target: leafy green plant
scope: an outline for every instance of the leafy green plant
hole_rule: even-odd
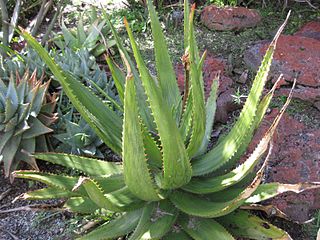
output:
[[[225,5],[233,6],[237,6],[238,2],[237,0],[209,0],[210,3],[215,4],[219,6],[227,6]]]
[[[102,31],[106,24],[105,20],[98,19],[96,16],[88,28],[85,28],[83,21],[83,16],[80,16],[76,30],[68,29],[65,25],[63,21],[61,28],[63,34],[57,36],[54,41],[57,46],[61,49],[70,48],[74,51],[85,48],[91,52],[94,56],[98,56],[105,52],[107,48],[108,49],[114,46],[116,41],[110,40],[106,42],[106,46],[104,43],[100,43]]]
[[[185,53],[183,57],[186,74],[186,85],[183,98],[180,94],[162,31],[151,0],[148,5],[154,39],[157,79],[150,74],[143,60],[128,23],[125,22],[138,70],[123,46],[114,28],[110,25],[127,70],[126,78],[109,57],[107,60],[124,107],[123,119],[71,75],[60,68],[37,42],[26,32],[22,33],[30,45],[36,49],[60,82],[64,90],[76,108],[104,142],[116,153],[122,156],[123,163],[116,163],[73,155],[54,153],[36,153],[35,158],[76,169],[84,173],[81,177],[58,175],[33,171],[16,171],[13,176],[40,181],[47,184],[47,188],[25,193],[21,198],[28,199],[40,199],[63,198],[67,199],[64,207],[76,212],[106,214],[112,212],[115,217],[79,239],[113,239],[130,234],[127,239],[234,239],[239,236],[254,239],[290,239],[287,233],[245,210],[240,210],[241,206],[260,202],[287,191],[299,192],[307,189],[320,187],[317,183],[290,185],[275,183],[261,184],[263,175],[272,147],[271,140],[280,119],[291,98],[291,94],[270,128],[250,156],[240,165],[230,170],[229,166],[235,164],[245,151],[255,130],[259,125],[272,98],[275,87],[260,100],[270,67],[277,40],[284,26],[283,24],[267,51],[240,116],[228,135],[219,140],[216,146],[207,152],[214,117],[217,86],[217,80],[213,84],[210,96],[205,103],[202,75],[202,67],[205,56],[199,57],[193,29],[194,7],[190,13],[188,1],[185,1]],[[269,153],[263,162],[261,160],[269,148]],[[259,170],[252,177],[256,166]]]
[[[35,159],[29,154],[34,152],[46,150],[46,141],[43,135],[53,131],[48,127],[57,120],[57,116],[53,113],[57,100],[55,95],[47,95],[49,82],[42,84],[42,80],[37,80],[35,71],[30,77],[27,71],[21,78],[17,73],[16,77],[11,76],[8,87],[1,79],[0,83],[0,162],[3,162],[5,177],[9,177],[11,172],[15,170],[21,161],[25,162],[35,169],[38,169]]]
[[[233,102],[240,105],[241,103],[242,105],[243,100],[241,99],[245,99],[247,96],[241,93],[239,88],[237,88],[237,89],[233,95],[231,95],[233,98]]]
[[[320,210],[318,210],[314,213],[314,217],[313,217],[310,222],[304,224],[303,226],[303,230],[307,235],[308,236],[312,239],[314,239],[318,240],[320,236]]]

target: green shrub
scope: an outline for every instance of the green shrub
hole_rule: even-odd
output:
[[[219,6],[227,6],[225,5],[233,6],[237,6],[238,2],[237,0],[209,0],[210,3],[215,4]]]
[[[239,118],[228,135],[219,140],[216,146],[207,152],[214,117],[217,86],[217,80],[213,84],[210,96],[205,103],[201,70],[205,56],[199,57],[193,30],[193,19],[194,9],[189,13],[188,1],[185,1],[185,46],[186,52],[183,58],[186,72],[186,89],[181,97],[162,31],[152,3],[148,0],[148,6],[154,40],[157,75],[157,79],[150,75],[136,44],[129,25],[125,22],[138,70],[123,46],[114,28],[110,25],[127,70],[126,78],[109,57],[108,62],[121,100],[124,104],[123,119],[71,75],[61,69],[32,37],[24,32],[23,35],[30,45],[36,49],[60,82],[64,90],[76,108],[104,142],[117,154],[122,156],[123,163],[108,162],[74,155],[54,153],[38,153],[33,156],[39,159],[76,169],[84,173],[81,177],[57,175],[32,171],[16,171],[14,177],[37,180],[47,184],[46,188],[24,194],[23,199],[40,199],[63,198],[67,199],[64,207],[73,211],[83,213],[115,213],[114,219],[106,222],[80,239],[113,239],[130,234],[127,239],[234,239],[239,236],[254,239],[290,239],[287,233],[254,215],[244,210],[238,210],[241,206],[262,201],[287,191],[299,191],[320,186],[316,183],[303,185],[285,185],[277,183],[261,184],[269,153],[256,173],[251,179],[254,168],[258,166],[265,153],[272,148],[271,139],[278,123],[289,101],[284,106],[265,135],[252,153],[243,163],[231,170],[227,167],[237,162],[248,146],[255,130],[259,125],[273,95],[274,88],[260,100],[270,67],[275,46],[283,25],[268,49]]]

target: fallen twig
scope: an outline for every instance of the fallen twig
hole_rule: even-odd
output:
[[[64,205],[60,203],[58,204],[53,205],[47,204],[37,204],[24,206],[0,211],[0,214],[9,213],[19,211],[44,211],[42,210],[51,211],[61,211],[63,210],[62,205]]]
[[[2,193],[0,195],[0,201],[4,199],[9,193],[12,189],[10,188],[8,189]]]
[[[9,234],[12,238],[12,239],[17,240],[18,240],[20,239],[9,231],[0,226],[0,229],[5,232]]]

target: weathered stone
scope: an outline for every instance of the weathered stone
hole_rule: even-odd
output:
[[[305,87],[300,85],[296,85],[298,86],[293,90],[293,97],[298,99],[312,103],[315,107],[318,101],[320,101],[320,88]],[[281,88],[276,91],[275,96],[288,96],[290,92],[291,88]]]
[[[247,82],[249,70],[246,70],[242,72],[240,76],[236,81],[239,83],[244,84]]]
[[[313,103],[313,104],[320,112],[320,101],[315,101],[317,102]]]
[[[204,63],[203,70],[203,74],[205,93],[206,98],[209,96],[211,88],[212,83],[218,74],[220,74],[218,94],[217,105],[217,109],[215,119],[216,123],[217,122],[225,123],[228,119],[228,113],[238,109],[242,106],[234,103],[231,95],[234,94],[234,89],[232,88],[233,80],[230,78],[224,75],[226,66],[226,61],[220,58],[218,58],[208,55]],[[176,70],[178,85],[181,91],[185,90],[184,89],[184,68],[182,64],[177,64],[175,68]]]
[[[280,74],[283,74],[283,79],[280,83],[281,86],[290,84],[297,76],[297,86],[294,92],[294,97],[297,98],[314,103],[320,100],[320,41],[318,40],[301,36],[290,36],[283,35],[279,39],[271,68],[270,77],[274,82]],[[261,41],[245,52],[244,56],[244,60],[249,67],[254,70],[257,70],[260,65],[264,54],[270,42],[271,41]],[[290,90],[281,88],[277,91],[277,95],[283,94],[287,95]]]
[[[316,87],[320,87],[320,41],[314,39],[298,36],[291,36],[283,35],[279,38],[271,69],[271,75],[274,79],[282,73],[284,76],[285,81],[282,82],[283,85],[288,84],[287,82],[292,82],[296,75],[298,74],[297,83],[305,86]],[[244,56],[244,60],[248,66],[254,70],[257,70],[261,63],[263,57],[270,42],[263,41],[255,45],[245,52]]]
[[[310,22],[304,25],[299,31],[295,33],[295,35],[302,36],[315,39],[318,40],[320,40],[320,22],[318,21],[312,21],[314,22]]]
[[[222,31],[229,30],[238,30],[249,27],[253,27],[257,25],[261,20],[261,16],[257,10],[240,7],[219,7],[215,5],[211,5],[204,8],[201,14],[201,20],[203,24],[207,27],[212,30],[218,30]]]
[[[268,164],[266,175],[266,182],[296,183],[316,181],[320,182],[320,130],[311,129],[300,122],[294,119],[285,113],[280,122],[274,137],[273,151]],[[320,189],[303,192],[302,194],[288,193],[283,194],[268,202],[276,206],[294,220],[302,222],[308,220],[312,211],[320,207]],[[264,134],[279,111],[278,109],[273,109],[271,113],[267,115],[257,132],[249,148],[248,153],[252,152]]]

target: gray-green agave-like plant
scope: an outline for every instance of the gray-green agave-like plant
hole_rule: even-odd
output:
[[[259,125],[271,100],[275,87],[260,100],[266,82],[277,40],[284,25],[280,29],[267,51],[242,111],[232,130],[207,152],[214,117],[217,83],[213,84],[210,96],[205,103],[202,76],[202,67],[205,55],[200,58],[196,47],[193,26],[194,7],[189,15],[189,1],[185,1],[185,53],[184,58],[187,84],[183,98],[180,94],[164,37],[151,0],[148,5],[154,41],[157,74],[157,78],[151,76],[143,60],[128,24],[125,20],[138,70],[123,46],[114,28],[110,26],[127,70],[126,78],[109,57],[107,60],[124,107],[123,119],[111,108],[84,86],[54,63],[47,53],[31,36],[23,31],[23,35],[30,45],[35,48],[51,69],[74,105],[102,140],[116,153],[122,156],[123,163],[116,163],[73,155],[54,153],[38,153],[33,156],[39,159],[79,170],[84,176],[65,176],[33,171],[15,171],[15,177],[37,180],[47,184],[46,188],[24,194],[23,199],[37,199],[66,198],[64,208],[83,213],[114,213],[114,218],[79,239],[114,239],[126,235],[129,240],[148,239],[182,239],[227,240],[242,237],[253,239],[290,239],[289,234],[239,207],[263,201],[287,191],[301,191],[306,189],[320,187],[319,183],[288,185],[277,183],[261,184],[266,163],[265,159],[254,176],[250,177],[268,150],[272,136],[281,117],[290,100],[291,96],[253,152],[241,165],[230,169],[228,165],[236,163],[247,147],[255,130]]]
[[[47,93],[49,82],[42,84],[42,80],[37,80],[36,70],[30,77],[27,71],[21,78],[18,73],[15,77],[11,76],[8,86],[0,79],[0,162],[3,162],[5,177],[9,177],[11,172],[15,170],[21,161],[28,163],[33,168],[38,169],[35,159],[29,154],[35,152],[35,150],[42,151],[46,150],[46,140],[43,138],[45,134],[53,131],[48,127],[57,120],[57,115],[53,113],[57,99],[55,94],[51,96]]]
[[[65,71],[71,74],[81,82],[92,89],[94,92],[99,94],[102,98],[106,98],[110,101],[119,101],[115,93],[116,91],[114,84],[111,77],[108,77],[105,71],[101,70],[99,65],[97,64],[96,59],[88,50],[84,48],[77,51],[76,52],[69,48],[65,48],[63,51],[55,56],[55,60],[61,67]]]
[[[10,78],[11,75],[17,73],[21,76],[27,71],[32,72],[36,70],[37,74],[37,78],[41,78],[46,71],[46,66],[44,62],[41,58],[39,58],[36,51],[31,48],[25,48],[19,53],[15,51],[12,50],[11,55],[11,56],[6,58],[3,63],[0,67],[0,77],[4,82],[8,82]],[[54,52],[50,52],[51,55],[54,55]]]
[[[63,33],[59,36],[57,36],[54,42],[60,49],[69,48],[75,51],[82,49],[87,49],[93,56],[97,57],[104,53],[106,49],[115,46],[115,41],[111,40],[106,42],[107,46],[101,43],[100,44],[101,37],[101,33],[107,22],[98,18],[97,14],[95,9],[93,8],[91,13],[92,13],[90,26],[87,29],[84,25],[83,20],[83,15],[81,15],[79,19],[78,24],[75,31],[72,29],[68,29],[63,22],[61,28]]]
[[[81,116],[79,120],[74,119],[73,116],[72,111],[71,111],[59,118],[65,128],[65,131],[61,133],[56,134],[53,136],[61,142],[56,149],[56,151],[61,152],[69,153],[78,155],[93,156],[103,158],[103,155],[99,149],[99,147],[103,144],[102,140],[98,137],[89,125],[88,125]]]

